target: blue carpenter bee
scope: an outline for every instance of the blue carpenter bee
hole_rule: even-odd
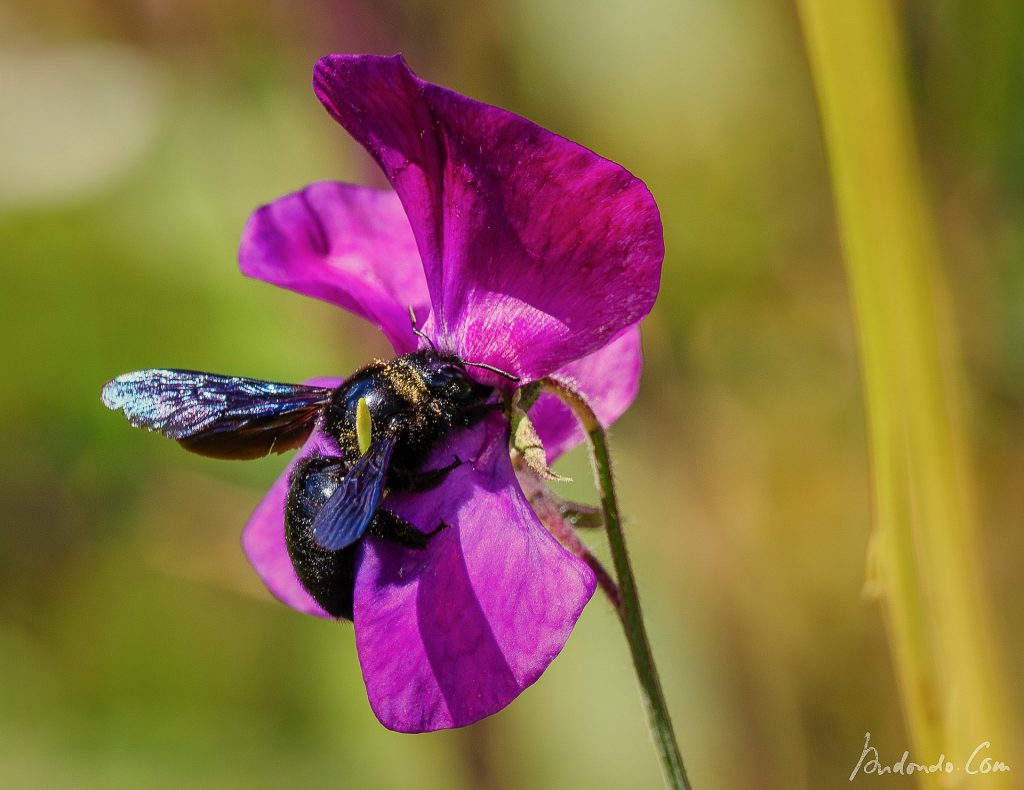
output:
[[[298,577],[311,596],[332,616],[351,619],[357,543],[368,532],[414,549],[423,549],[444,524],[426,534],[379,504],[387,491],[425,491],[439,485],[460,460],[436,469],[422,469],[430,453],[451,430],[471,426],[499,406],[495,389],[472,380],[466,365],[481,367],[516,381],[512,375],[483,363],[471,363],[439,350],[432,346],[385,362],[377,361],[359,370],[336,389],[288,384],[184,370],[154,369],[127,373],[108,382],[101,391],[104,405],[123,412],[132,426],[143,427],[173,439],[192,452],[216,458],[247,459],[301,447],[317,425],[338,444],[342,457],[313,454],[299,461],[291,476],[285,516],[287,548]]]

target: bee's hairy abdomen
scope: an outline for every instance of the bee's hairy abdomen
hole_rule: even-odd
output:
[[[298,578],[309,594],[332,616],[351,620],[353,616],[353,594],[358,543],[334,552],[327,551],[314,540],[312,526],[316,516],[338,484],[344,473],[345,465],[339,458],[312,455],[299,461],[292,472],[285,513],[285,533],[287,549]]]

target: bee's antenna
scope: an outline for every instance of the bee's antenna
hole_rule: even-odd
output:
[[[413,333],[427,342],[435,353],[439,353],[437,347],[431,338],[418,328],[413,306],[409,305],[408,309]],[[466,365],[482,368],[502,376],[512,381],[517,382],[521,381],[520,378],[501,369],[485,363],[461,361]]]
[[[417,326],[417,322],[413,308],[410,304],[408,308],[413,334],[427,341],[430,346],[435,353],[438,353],[438,350],[432,339],[420,330]]]
[[[495,373],[515,382],[521,382],[520,378],[501,369],[485,363],[463,361],[465,365],[482,368]]]

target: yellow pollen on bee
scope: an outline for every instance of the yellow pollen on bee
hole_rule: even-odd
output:
[[[410,405],[416,406],[429,395],[429,391],[422,377],[415,368],[403,360],[396,360],[389,370],[389,378],[397,394]]]
[[[358,446],[360,454],[365,454],[371,445],[372,439],[372,419],[365,396],[358,400],[356,419],[356,433]]]

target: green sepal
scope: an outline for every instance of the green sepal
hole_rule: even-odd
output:
[[[523,458],[527,466],[544,481],[569,482],[571,478],[564,477],[555,472],[548,466],[546,453],[541,440],[526,412],[521,405],[523,398],[519,395],[523,390],[517,390],[509,407],[509,415],[511,430],[512,446]],[[533,401],[539,393],[539,387],[535,393],[526,393],[533,396]]]

